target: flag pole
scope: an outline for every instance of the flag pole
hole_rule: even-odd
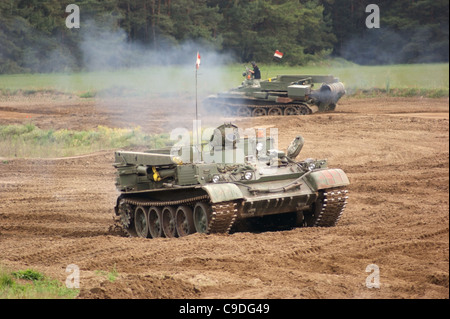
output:
[[[198,120],[198,79],[197,81],[198,75],[198,66],[196,67],[195,76],[195,116],[197,122]]]
[[[196,64],[195,81],[195,94],[196,116],[196,122],[198,119],[198,71],[200,64],[200,55],[198,50],[196,58]]]
[[[198,108],[198,71],[200,63],[200,55],[198,51],[197,53],[196,61],[195,80],[195,123],[196,145],[197,151],[199,156],[197,156],[197,161],[201,161],[201,149],[200,151],[201,146],[199,140],[199,135]]]

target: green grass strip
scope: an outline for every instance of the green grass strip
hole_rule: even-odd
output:
[[[78,295],[79,291],[78,289],[69,289],[59,281],[48,278],[43,274],[32,269],[28,269],[14,272],[8,270],[0,266],[0,299],[73,299]]]
[[[138,147],[159,148],[171,145],[170,134],[148,134],[143,132],[139,126],[133,129],[111,128],[104,126],[98,126],[96,130],[83,131],[79,131],[63,129],[57,130],[44,130],[39,128],[33,124],[23,124],[21,125],[0,125],[0,157],[11,158],[45,158],[74,156],[104,150],[131,147]]]

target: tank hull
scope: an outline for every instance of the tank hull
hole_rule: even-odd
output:
[[[229,233],[236,225],[241,231],[246,229],[242,225],[243,220],[252,220],[258,224],[258,220],[270,215],[295,214],[296,216],[290,226],[294,227],[309,226],[320,226],[327,227],[334,226],[338,221],[347,203],[347,187],[350,183],[347,176],[341,169],[321,169],[306,173],[286,174],[280,172],[275,176],[267,176],[265,180],[249,183],[225,183],[197,185],[193,186],[166,185],[163,189],[147,190],[139,190],[124,192],[117,200],[115,211],[118,224],[131,226],[126,228],[131,236],[135,236],[134,223],[136,208],[141,207],[147,214],[147,228],[151,223],[148,213],[152,208],[169,209],[176,212],[182,207],[188,207],[193,217],[197,206],[201,203],[208,207],[210,216],[206,217],[206,225],[202,228],[198,226],[196,231],[209,234],[214,233]],[[323,198],[334,192],[339,193],[338,197],[333,199],[335,207],[331,210],[326,210],[327,204],[324,205]],[[177,224],[177,216],[173,215],[171,219],[173,224],[172,228],[182,228],[181,223]],[[162,230],[161,236],[170,237],[179,236],[182,231],[177,232],[172,236]],[[319,213],[324,216],[311,219],[313,215]],[[316,213],[316,206],[321,206],[321,211]],[[161,215],[159,224],[163,224],[163,219]],[[153,237],[148,233],[147,237]]]

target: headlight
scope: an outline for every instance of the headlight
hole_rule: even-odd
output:
[[[213,175],[212,180],[213,183],[215,183],[219,182],[220,178],[220,176],[218,175]]]
[[[260,152],[262,151],[264,147],[263,143],[258,142],[256,145],[256,149],[259,153]]]
[[[246,173],[245,171],[244,178],[247,180],[251,180],[253,176],[253,172],[249,171],[247,171]]]
[[[315,163],[309,163],[308,165],[308,169],[311,171],[315,169],[316,167]]]

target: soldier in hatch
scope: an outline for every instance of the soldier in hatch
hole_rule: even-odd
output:
[[[258,87],[260,86],[261,74],[260,70],[256,63],[257,62],[252,61],[251,64],[253,68],[253,70],[249,70],[249,72],[253,74],[253,85]]]

